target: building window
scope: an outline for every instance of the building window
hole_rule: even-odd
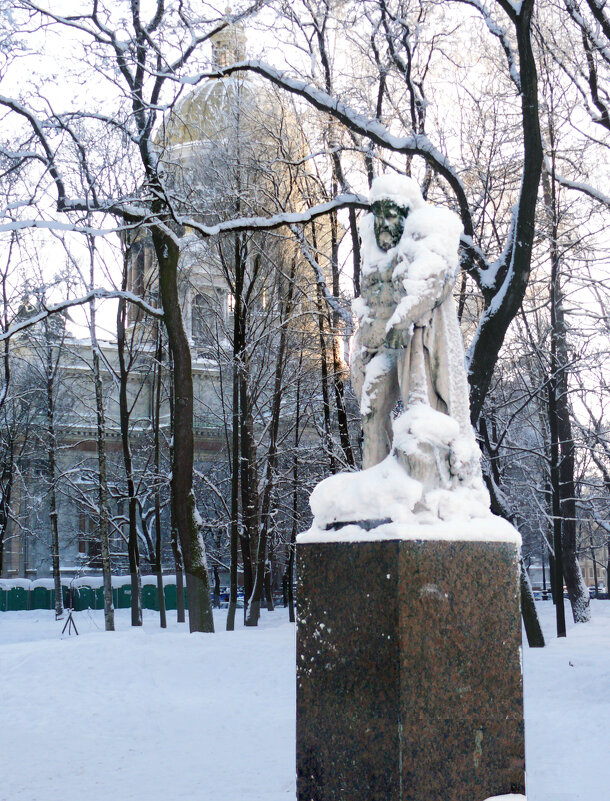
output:
[[[101,567],[101,548],[97,521],[88,515],[85,511],[81,511],[79,515],[78,550],[79,557],[91,567]]]
[[[213,334],[214,318],[213,310],[210,302],[212,299],[202,294],[198,294],[193,298],[192,307],[192,334],[193,340],[196,345],[212,345],[214,340]]]

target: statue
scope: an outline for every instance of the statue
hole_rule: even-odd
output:
[[[299,800],[398,801],[405,796],[421,799],[520,799],[525,786],[518,589],[520,535],[506,520],[492,516],[479,464],[480,455],[469,417],[468,390],[461,333],[452,296],[461,230],[460,220],[450,211],[427,204],[411,178],[385,175],[372,183],[371,212],[362,220],[362,296],[355,305],[359,323],[352,359],[352,378],[360,396],[364,436],[364,470],[333,475],[318,484],[309,500],[315,518],[310,529],[297,537],[299,583],[297,625],[297,791]]]
[[[426,204],[414,179],[393,174],[376,177],[370,190],[371,212],[362,220],[362,295],[353,305],[360,324],[353,345],[352,382],[360,399],[364,436],[362,474],[340,474],[324,481],[314,492],[311,503],[317,522],[326,524],[375,518],[383,521],[413,519],[421,522],[485,516],[489,514],[489,498],[481,478],[480,454],[470,422],[463,344],[452,293],[458,262],[458,247],[462,227],[459,218],[447,209]],[[368,489],[372,482],[377,486],[375,493]]]

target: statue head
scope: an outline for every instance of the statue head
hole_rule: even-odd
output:
[[[410,211],[426,205],[417,183],[410,177],[394,173],[379,176],[373,180],[370,193],[371,209],[374,219],[374,231],[377,245],[382,251],[386,252],[397,245],[403,233],[406,219]]]
[[[371,210],[374,216],[374,231],[377,244],[380,250],[387,251],[398,244],[403,232],[406,218],[409,212],[408,208],[400,206],[391,200],[387,199],[383,199],[375,201],[371,205]]]

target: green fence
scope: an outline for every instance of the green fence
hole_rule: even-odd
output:
[[[50,609],[54,608],[54,600],[55,592],[44,586],[36,586],[30,590],[30,609],[38,610],[39,609]]]
[[[42,579],[31,581],[25,579],[0,579],[0,611],[51,610],[55,609],[55,593],[51,579]],[[104,609],[104,592],[100,577],[78,578],[66,584],[62,581],[62,594],[64,607],[78,611]],[[129,608],[131,604],[131,585],[130,576],[113,576],[113,601],[115,608]],[[158,611],[159,607],[155,577],[147,576],[143,578],[142,595],[142,608]],[[164,576],[164,595],[166,608],[173,611],[177,608],[177,590],[174,576]],[[186,590],[186,586],[184,590],[185,608],[188,608]]]
[[[7,606],[6,604],[7,611],[17,611],[29,609],[29,592],[26,588],[19,586],[12,586],[7,593]]]
[[[176,584],[170,584],[164,584],[164,593],[166,609],[169,610],[177,610],[177,589]],[[184,588],[184,599],[185,609],[188,609],[186,586]]]
[[[158,611],[159,609],[157,586],[152,584],[145,584],[142,588],[142,604],[144,609],[154,610]]]

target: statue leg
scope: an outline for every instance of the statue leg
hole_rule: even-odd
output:
[[[397,365],[398,351],[384,350],[376,354],[366,367],[365,376],[361,399],[362,422],[364,435],[363,456],[363,470],[376,465],[390,454],[392,442],[392,412],[399,396]]]

